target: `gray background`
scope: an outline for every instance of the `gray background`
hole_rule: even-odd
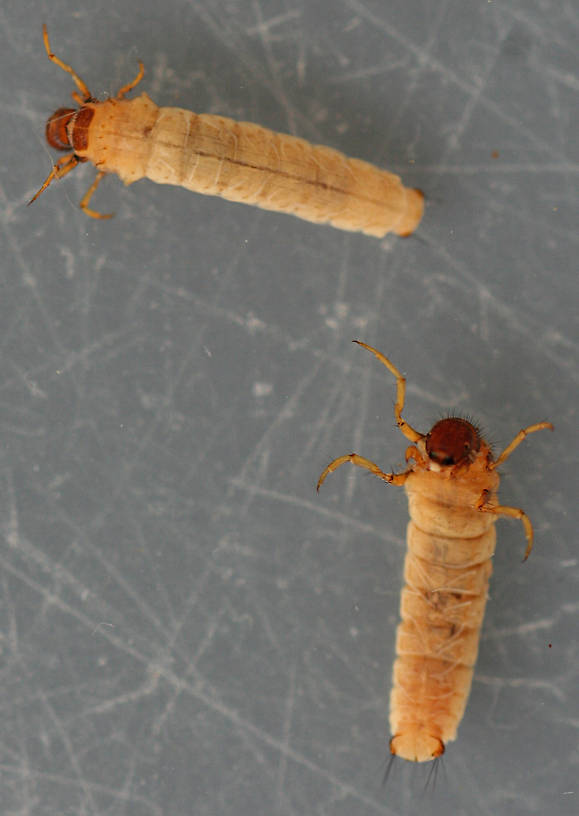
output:
[[[576,178],[577,5],[563,0],[496,1],[420,0],[81,2],[2,3],[0,424],[1,549],[0,796],[3,814],[115,816],[289,814],[564,814],[577,812],[578,784],[576,427],[577,377]],[[387,709],[407,515],[405,495],[355,468],[343,468],[315,496],[315,480],[329,459],[354,449],[389,468],[401,463],[406,442],[393,426],[393,378],[350,339],[361,338],[388,354],[409,378],[406,418],[423,431],[450,409],[474,415],[500,448],[525,424],[550,418],[557,430],[529,438],[504,468],[503,502],[526,508],[536,529],[536,551],[523,567],[524,532],[518,522],[501,521],[493,582],[472,694],[457,742],[449,746],[434,787],[427,768],[398,761],[381,787],[387,748]],[[91,221],[76,206],[95,173],[82,167],[26,208],[56,158],[43,141],[44,120],[56,108],[70,103],[71,79],[45,58],[41,22],[47,22],[54,49],[102,99],[132,77],[139,57],[147,64],[142,86],[157,103],[228,115],[329,145],[395,171],[427,193],[429,206],[415,237],[380,241],[143,181],[127,189],[113,176],[102,184],[93,206],[117,212],[112,222]]]

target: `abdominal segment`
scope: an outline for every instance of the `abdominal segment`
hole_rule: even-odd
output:
[[[315,146],[302,139],[274,132],[257,125],[206,114],[199,115],[178,109],[160,109],[159,119],[152,137],[158,134],[160,150],[154,148],[148,172],[148,177],[160,182],[155,154],[163,154],[163,165],[173,164],[175,171],[173,182],[197,192],[218,195],[230,200],[259,206],[265,209],[288,213],[316,223],[329,223],[336,227],[381,236],[392,230],[400,234],[412,232],[420,219],[423,207],[422,193],[404,188],[398,176],[379,169],[361,160],[349,159],[340,152],[324,146]],[[176,137],[177,148],[170,161],[166,147],[171,131]]]
[[[482,534],[477,530],[474,538],[454,538],[426,532],[412,519],[407,528],[408,551],[406,556],[400,613],[402,619],[397,629],[396,650],[390,705],[391,752],[409,760],[428,761],[443,753],[446,742],[454,740],[468,700],[485,609],[489,579],[492,571],[491,557],[495,547],[495,529],[491,522]],[[446,508],[446,513],[452,513],[452,508]]]

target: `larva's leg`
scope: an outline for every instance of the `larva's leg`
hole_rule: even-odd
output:
[[[60,158],[53,167],[49,175],[41,187],[34,196],[28,203],[28,205],[32,204],[46,189],[54,179],[61,179],[74,169],[80,162],[80,160],[73,152]]]
[[[46,26],[47,25],[43,24],[43,39],[45,47],[49,60],[53,62],[59,67],[71,76],[80,91],[82,96],[81,103],[87,101],[91,98],[91,94],[88,88],[81,78],[76,73],[71,66],[65,63],[61,60],[52,52]],[[75,101],[79,101],[78,96],[73,92],[73,97]]]
[[[132,81],[128,83],[119,90],[116,96],[116,99],[122,99],[126,94],[132,90],[139,84],[142,79],[144,75],[144,65],[141,60],[138,60],[139,70],[137,74]]]
[[[353,341],[376,356],[379,361],[383,363],[396,378],[397,388],[397,396],[394,408],[394,413],[397,425],[401,432],[412,442],[416,442],[424,438],[424,435],[414,429],[401,417],[401,413],[404,407],[406,381],[404,377],[394,365],[381,353],[372,347],[361,341],[355,340]]]
[[[414,460],[417,465],[426,465],[427,461],[422,455],[416,446],[412,445],[406,449],[405,456],[405,460],[407,463],[411,460]]]
[[[545,429],[555,430],[553,424],[547,421],[545,421],[527,427],[521,430],[507,447],[503,451],[495,461],[488,466],[490,470],[494,469],[504,462],[529,434]]]
[[[85,214],[96,219],[108,219],[113,217],[113,213],[103,214],[90,209],[88,205],[101,180],[106,174],[101,171],[96,176],[93,182],[81,200],[79,205]]]
[[[324,470],[319,478],[316,489],[318,491],[328,475],[347,462],[350,462],[355,465],[368,470],[372,473],[388,483],[396,485],[402,485],[406,481],[409,472],[399,474],[387,473],[383,472],[377,465],[364,457],[353,453],[351,454],[342,456],[332,461]]]
[[[532,524],[528,516],[522,509],[513,507],[497,505],[493,506],[487,505],[488,497],[488,491],[484,490],[477,504],[477,509],[480,511],[513,518],[520,520],[524,527],[527,545],[523,559],[523,562],[527,560],[532,550],[533,545],[534,535]]]

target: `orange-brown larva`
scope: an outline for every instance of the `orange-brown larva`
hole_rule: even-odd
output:
[[[524,561],[532,550],[533,532],[530,520],[522,509],[498,505],[498,468],[529,433],[554,427],[546,421],[522,429],[495,460],[489,445],[470,421],[454,417],[439,420],[426,435],[416,431],[401,416],[405,398],[405,378],[384,355],[364,343],[354,341],[375,355],[397,379],[397,396],[394,411],[397,426],[411,443],[406,452],[407,469],[401,473],[385,473],[373,462],[356,454],[344,455],[332,461],[320,475],[317,490],[329,474],[348,461],[368,470],[390,484],[404,485],[408,496],[410,520],[407,530],[407,551],[404,573],[405,584],[402,590],[390,706],[391,753],[412,761],[429,761],[443,754],[447,742],[454,740],[467,703],[476,660],[496,540],[494,524],[499,516],[517,517],[523,523],[527,540]]]
[[[81,162],[92,161],[99,172],[80,204],[85,213],[94,217],[106,217],[88,208],[90,200],[104,173],[116,173],[127,185],[144,177],[156,182],[178,185],[193,191],[291,214],[315,223],[326,223],[338,228],[380,237],[391,231],[402,236],[411,235],[422,217],[424,204],[422,191],[404,187],[399,177],[358,159],[351,159],[334,149],[313,145],[302,139],[274,132],[257,125],[208,114],[198,114],[178,108],[158,108],[145,93],[131,100],[124,98],[140,81],[144,72],[142,63],[135,79],[119,90],[115,98],[101,102],[93,98],[85,84],[72,68],[53,54],[44,25],[44,42],[49,59],[71,75],[78,89],[72,95],[79,108],[60,108],[47,121],[46,138],[53,148],[69,151],[57,163],[32,201],[46,189],[53,179],[63,177]]]

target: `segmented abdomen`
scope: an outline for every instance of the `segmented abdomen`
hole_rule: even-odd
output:
[[[482,513],[473,508],[452,506],[413,491],[412,474],[406,485],[411,519],[407,529],[407,550],[400,610],[402,620],[398,627],[390,707],[391,751],[409,760],[426,761],[443,753],[445,744],[454,739],[466,706],[477,656],[480,632],[484,614],[496,540],[493,517]]]
[[[274,132],[257,125],[208,114],[198,114],[178,108],[158,108],[145,93],[135,99],[86,104],[94,116],[86,151],[76,151],[93,161],[100,170],[117,173],[127,184],[145,176],[155,182],[179,185],[196,192],[215,195],[272,210],[290,213],[307,220],[380,237],[391,231],[407,236],[415,229],[423,213],[423,194],[419,191],[404,187],[398,176],[324,146],[315,146],[302,139]]]

